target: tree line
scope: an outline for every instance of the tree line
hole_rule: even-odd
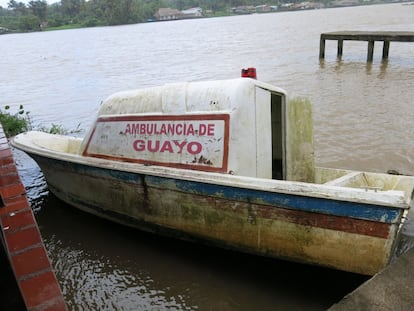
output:
[[[162,5],[162,0],[103,0],[63,0],[49,5],[45,0],[30,1],[27,5],[21,2],[10,0],[7,8],[0,8],[0,26],[8,29],[11,31],[33,31],[40,30],[45,27],[59,27],[63,26],[84,27],[137,23],[145,21],[152,16],[157,9]]]
[[[182,10],[194,7],[202,7],[205,16],[215,16],[228,15],[232,7],[247,5],[255,6],[264,4],[280,7],[284,2],[295,3],[299,3],[304,0],[87,0],[63,0],[49,5],[45,0],[30,1],[28,4],[14,0],[10,0],[6,8],[0,7],[0,34],[5,31],[15,32],[36,31],[48,28],[63,28],[88,27],[114,25],[139,23],[154,19],[155,14],[159,8],[170,8]],[[326,5],[333,0],[313,0],[316,2],[322,2]],[[386,2],[390,0],[371,0],[377,2],[381,1]],[[367,1],[359,0],[362,3]]]
[[[38,31],[44,28],[63,27],[88,27],[140,23],[153,19],[155,14],[159,8],[170,8],[182,10],[194,7],[202,7],[204,15],[211,16],[224,15],[229,12],[229,8],[244,5],[259,5],[265,2],[269,5],[279,5],[281,0],[178,0],[69,0],[63,0],[49,5],[46,1],[41,0],[35,1],[31,1],[27,4],[14,0],[10,0],[5,8],[0,6],[0,27],[7,28],[10,32]],[[290,2],[297,2],[300,0],[294,0]]]

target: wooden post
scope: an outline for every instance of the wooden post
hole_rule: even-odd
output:
[[[388,59],[389,51],[390,41],[384,41],[383,46],[383,51],[382,58],[384,59]]]
[[[367,60],[368,62],[372,62],[373,60],[374,45],[375,41],[370,40],[369,42],[368,40],[368,49]]]
[[[320,50],[319,55],[320,59],[325,57],[325,40],[334,40],[338,41],[337,53],[339,59],[343,53],[343,41],[349,40],[358,41],[366,41],[368,45],[367,61],[372,63],[373,59],[375,41],[379,42],[383,42],[383,46],[382,57],[383,60],[388,59],[389,55],[390,41],[399,42],[414,42],[414,31],[366,31],[368,32],[360,31],[341,31],[337,32],[323,33],[320,36]]]
[[[343,41],[342,39],[338,39],[337,55],[338,58],[342,57],[343,51]]]
[[[325,57],[325,40],[322,36],[321,34],[320,41],[320,45],[319,58],[322,59]]]

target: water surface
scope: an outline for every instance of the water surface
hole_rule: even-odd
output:
[[[349,30],[414,31],[414,6],[382,5],[178,21],[24,34],[0,35],[0,106],[22,104],[30,114],[34,126],[61,125],[68,129],[89,128],[102,100],[116,91],[182,81],[193,81],[239,77],[241,68],[256,67],[259,79],[283,88],[292,96],[306,96],[312,101],[314,114],[316,164],[336,167],[384,172],[391,168],[407,174],[414,174],[414,152],[413,130],[410,123],[414,116],[412,107],[414,72],[414,43],[391,43],[389,61],[381,61],[382,45],[376,44],[373,63],[366,63],[367,44],[363,42],[345,42],[342,60],[336,58],[336,42],[327,40],[325,60],[319,61],[319,37],[322,32]],[[346,273],[280,261],[248,256],[159,238],[121,227],[74,210],[50,195],[38,167],[18,152],[17,161],[30,198],[36,210],[39,224],[70,310],[323,310],[365,281],[364,277]],[[408,237],[414,233],[410,225],[403,230]]]

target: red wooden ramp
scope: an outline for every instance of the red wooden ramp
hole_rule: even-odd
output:
[[[1,124],[0,125],[0,216],[1,236],[2,246],[4,251],[21,295],[26,309],[36,311],[67,310],[62,294],[61,290],[51,266],[36,220],[27,199],[25,189],[21,181],[16,168],[11,150]],[[0,299],[9,299],[9,297],[1,297],[5,293],[0,293]],[[6,280],[1,276],[0,283]]]

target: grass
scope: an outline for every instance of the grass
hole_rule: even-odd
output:
[[[20,105],[18,110],[15,114],[10,112],[10,106],[5,106],[3,111],[0,108],[0,123],[2,124],[4,132],[7,137],[11,137],[16,135],[22,132],[27,131],[31,129],[31,124],[30,120],[29,113],[24,111],[23,105]]]
[[[67,24],[69,25],[65,25],[54,27],[47,27],[42,31],[49,31],[59,30],[74,29],[81,28],[85,27],[81,24]]]
[[[5,135],[9,138],[23,132],[28,131],[33,129],[32,123],[28,112],[25,111],[23,105],[20,105],[16,113],[12,113],[10,107],[8,105],[3,108],[5,109],[0,109],[0,124],[2,125]],[[52,134],[57,134],[64,135],[78,133],[82,132],[82,129],[80,129],[80,123],[75,130],[70,130],[66,129],[61,125],[56,124],[52,124],[50,128],[42,126],[37,129],[37,130]]]
[[[80,129],[80,124],[78,124],[77,128],[74,130],[69,130],[65,128],[61,125],[55,124],[52,123],[52,125],[50,128],[42,126],[37,130],[51,134],[55,134],[64,135],[73,134],[77,133],[82,132],[82,129]]]

